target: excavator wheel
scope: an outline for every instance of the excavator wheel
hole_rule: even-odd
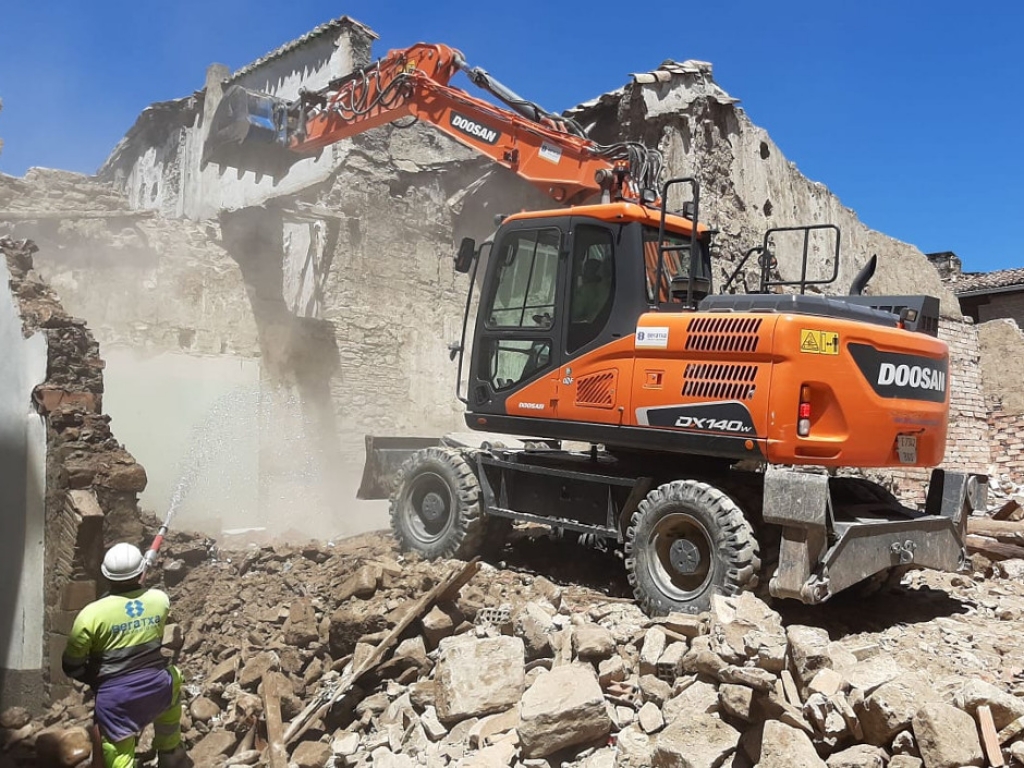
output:
[[[392,530],[403,550],[417,552],[429,559],[452,557],[469,559],[479,551],[486,531],[486,520],[481,508],[479,483],[470,463],[456,450],[432,447],[417,452],[404,463],[398,474],[396,489],[390,500],[390,520]]]
[[[639,505],[628,526],[625,547],[627,573],[636,598],[649,615],[662,615],[675,611],[699,613],[709,609],[712,594],[732,595],[756,587],[761,566],[758,544],[742,511],[725,493],[707,484],[692,480],[682,480],[665,484],[651,491]]]

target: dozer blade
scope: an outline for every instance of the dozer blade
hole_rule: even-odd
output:
[[[356,497],[360,499],[389,499],[399,469],[404,462],[417,451],[430,447],[442,445],[442,438],[400,437],[377,437],[368,434],[365,438],[366,446],[366,456],[362,480]]]
[[[282,99],[235,85],[227,89],[213,116],[203,151],[203,163],[211,163],[280,178],[296,162],[309,155],[289,149],[286,128],[288,103]]]

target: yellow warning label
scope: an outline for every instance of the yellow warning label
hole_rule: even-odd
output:
[[[810,354],[839,355],[839,334],[835,332],[809,329],[801,329],[800,352]]]

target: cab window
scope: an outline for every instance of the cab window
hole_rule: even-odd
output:
[[[507,235],[500,249],[493,255],[499,259],[494,289],[487,318],[487,327],[495,328],[549,329],[554,324],[560,232],[556,229],[514,231]]]
[[[606,324],[610,315],[614,296],[613,235],[607,230],[596,226],[580,225],[574,231],[572,263],[567,351],[572,352],[586,345],[597,337]]]

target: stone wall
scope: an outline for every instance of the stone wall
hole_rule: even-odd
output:
[[[49,682],[52,697],[65,694],[67,682],[60,668],[60,657],[76,612],[97,596],[100,564],[105,546],[123,538],[142,544],[136,494],[146,486],[146,471],[114,438],[103,410],[103,365],[97,344],[83,322],[68,315],[53,292],[33,269],[34,243],[0,238],[0,248],[5,260],[10,292],[14,297],[24,337],[38,335],[45,339],[45,375],[31,390],[31,401],[23,405],[38,412],[45,427],[45,465],[42,530],[30,540],[26,536],[24,562],[44,561],[42,626],[38,644],[45,652],[41,666],[41,682]],[[12,508],[7,512],[16,520],[31,515],[30,499],[26,499],[23,509]]]
[[[285,174],[242,172],[203,161],[203,148],[207,132],[224,90],[234,84],[289,100],[297,98],[300,87],[316,89],[370,62],[370,48],[375,35],[371,30],[345,16],[325,24],[232,74],[222,65],[210,66],[204,88],[187,98],[156,104],[145,110],[97,174],[127,196],[134,208],[158,210],[169,216],[203,220],[215,217],[220,210],[257,205],[281,195],[295,193],[329,178],[338,163],[339,146],[328,147],[319,156],[300,160]]]

